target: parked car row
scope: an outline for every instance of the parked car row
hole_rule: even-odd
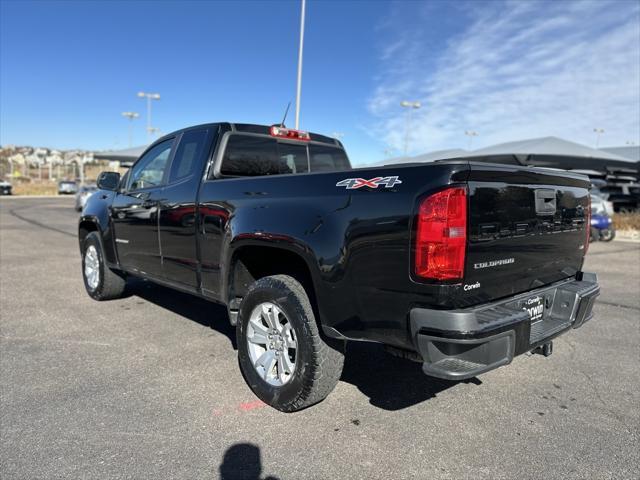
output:
[[[69,180],[65,180],[58,183],[58,194],[61,195],[75,194],[75,202],[74,207],[76,211],[80,212],[84,207],[89,197],[97,190],[97,186],[94,184],[87,184],[79,186],[77,182]],[[5,180],[0,180],[0,195],[12,195],[12,184]]]

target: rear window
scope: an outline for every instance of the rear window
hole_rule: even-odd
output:
[[[277,145],[279,161],[284,163],[290,171],[289,173],[307,173],[309,169],[307,153],[307,144],[294,144],[283,142],[277,142]]]
[[[335,171],[349,170],[349,163],[344,150],[335,147],[311,144],[309,145],[310,167],[312,172]]]
[[[302,143],[296,143],[281,141],[270,137],[235,134],[229,136],[221,165],[221,174],[227,176],[258,176],[284,174],[291,174],[326,171],[345,170],[349,169],[349,164],[345,152],[339,148]]]
[[[278,161],[277,148],[277,142],[273,139],[265,137],[242,135],[231,135],[228,140],[221,167],[221,174],[231,176],[251,176],[268,175],[284,173],[291,173],[286,171],[286,164],[280,164]]]

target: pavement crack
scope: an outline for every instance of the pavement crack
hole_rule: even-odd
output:
[[[9,214],[27,223],[46,229],[72,237],[76,238],[76,235],[67,231],[50,226],[29,218],[23,216],[15,211],[15,209],[10,209]]]
[[[596,304],[601,304],[615,307],[629,309],[637,311],[640,311],[640,307],[639,307],[611,302],[606,301],[602,300],[598,300],[597,299]]]
[[[75,344],[101,346],[111,346],[111,343],[106,343],[87,340],[72,340],[58,339],[34,337],[8,336],[0,336],[0,339],[8,341],[32,341],[44,343],[54,343],[71,344]]]

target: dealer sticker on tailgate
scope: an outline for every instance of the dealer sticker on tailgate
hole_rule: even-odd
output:
[[[528,299],[524,301],[523,309],[528,312],[529,315],[532,322],[535,322],[543,319],[544,309],[544,298],[539,295]]]

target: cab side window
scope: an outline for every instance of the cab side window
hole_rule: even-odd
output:
[[[132,168],[130,176],[129,190],[137,190],[154,187],[162,185],[165,172],[170,156],[171,150],[174,140],[170,139],[156,145],[143,156]]]
[[[192,130],[184,133],[177,148],[176,153],[172,162],[168,183],[174,183],[189,177],[195,173],[201,165],[201,160],[205,152],[208,130],[203,128],[202,130]]]

